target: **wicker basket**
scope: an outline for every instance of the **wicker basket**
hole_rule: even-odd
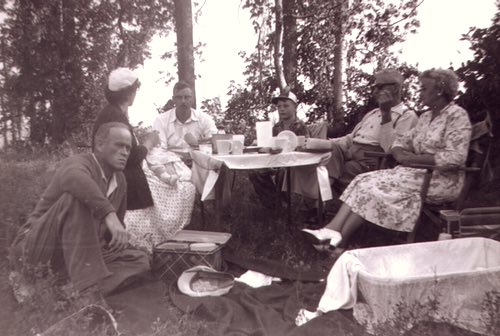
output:
[[[231,234],[223,233],[188,230],[182,230],[172,238],[158,244],[153,247],[153,252],[152,271],[155,276],[165,281],[175,281],[185,270],[194,266],[203,265],[209,266],[216,270],[222,270],[222,263],[221,250],[231,236]],[[194,247],[201,244],[206,244],[207,248],[202,250],[195,250]]]

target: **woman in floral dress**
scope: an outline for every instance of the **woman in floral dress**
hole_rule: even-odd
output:
[[[420,191],[426,170],[399,166],[393,169],[380,170],[358,175],[350,184],[340,198],[343,203],[337,215],[324,228],[317,230],[302,229],[321,243],[329,242],[330,249],[346,242],[357,229],[366,221],[393,230],[409,232],[414,228],[420,212],[421,202]],[[415,128],[402,137],[394,141],[391,152],[400,164],[428,164],[443,167],[464,166],[467,156],[471,133],[471,125],[466,111],[452,102],[458,90],[458,78],[452,70],[432,69],[424,72],[420,75],[421,101],[431,109],[421,115]],[[443,171],[435,170],[432,176],[426,202],[453,201],[458,195],[464,183],[464,173],[455,171]]]

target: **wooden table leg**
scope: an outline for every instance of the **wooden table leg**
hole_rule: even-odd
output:
[[[319,191],[318,199],[317,216],[317,223],[319,227],[322,224],[323,220],[323,202],[321,196],[321,191]]]
[[[291,225],[292,221],[291,206],[291,168],[289,167],[287,167],[286,175],[287,193],[287,220],[289,225]]]
[[[223,203],[223,197],[224,179],[224,175],[225,173],[223,168],[221,167],[219,174],[219,176],[215,185],[215,219],[217,228],[220,228],[221,224],[221,220]]]
[[[204,203],[201,199],[201,195],[200,197],[200,203],[201,217],[202,229],[204,230],[206,227],[205,214]]]

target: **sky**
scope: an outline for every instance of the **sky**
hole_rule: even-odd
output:
[[[231,80],[243,84],[244,78],[242,74],[245,67],[242,58],[238,55],[240,51],[252,52],[257,42],[257,36],[253,31],[248,12],[240,7],[240,0],[200,0],[201,13],[194,24],[193,32],[195,45],[199,42],[206,44],[202,49],[202,60],[195,63],[195,71],[199,77],[196,82],[197,103],[207,98],[220,97],[223,109],[228,100],[227,91]],[[422,70],[434,67],[448,67],[451,63],[456,69],[463,62],[473,58],[468,42],[460,41],[461,35],[467,33],[471,26],[483,28],[491,26],[491,21],[496,11],[495,0],[425,0],[418,9],[418,17],[420,24],[417,34],[409,35],[406,41],[400,45],[401,51],[400,59]],[[164,85],[165,71],[177,77],[174,61],[166,62],[160,60],[160,56],[167,51],[175,50],[175,36],[173,32],[170,36],[154,38],[151,44],[152,57],[146,61],[143,67],[136,69],[142,84],[135,101],[129,112],[131,123],[136,124],[141,121],[149,126],[157,115],[157,107],[162,106],[172,95],[172,89],[174,82],[169,85]]]

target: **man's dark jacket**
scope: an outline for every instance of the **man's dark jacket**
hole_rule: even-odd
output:
[[[94,124],[92,139],[100,126],[105,123],[110,122],[120,122],[126,124],[129,128],[132,134],[132,148],[125,168],[123,172],[126,178],[127,184],[127,210],[143,209],[153,205],[153,201],[150,189],[146,177],[142,168],[142,163],[148,152],[147,148],[137,143],[137,139],[134,135],[133,128],[130,124],[127,117],[118,106],[108,105],[98,114]]]

